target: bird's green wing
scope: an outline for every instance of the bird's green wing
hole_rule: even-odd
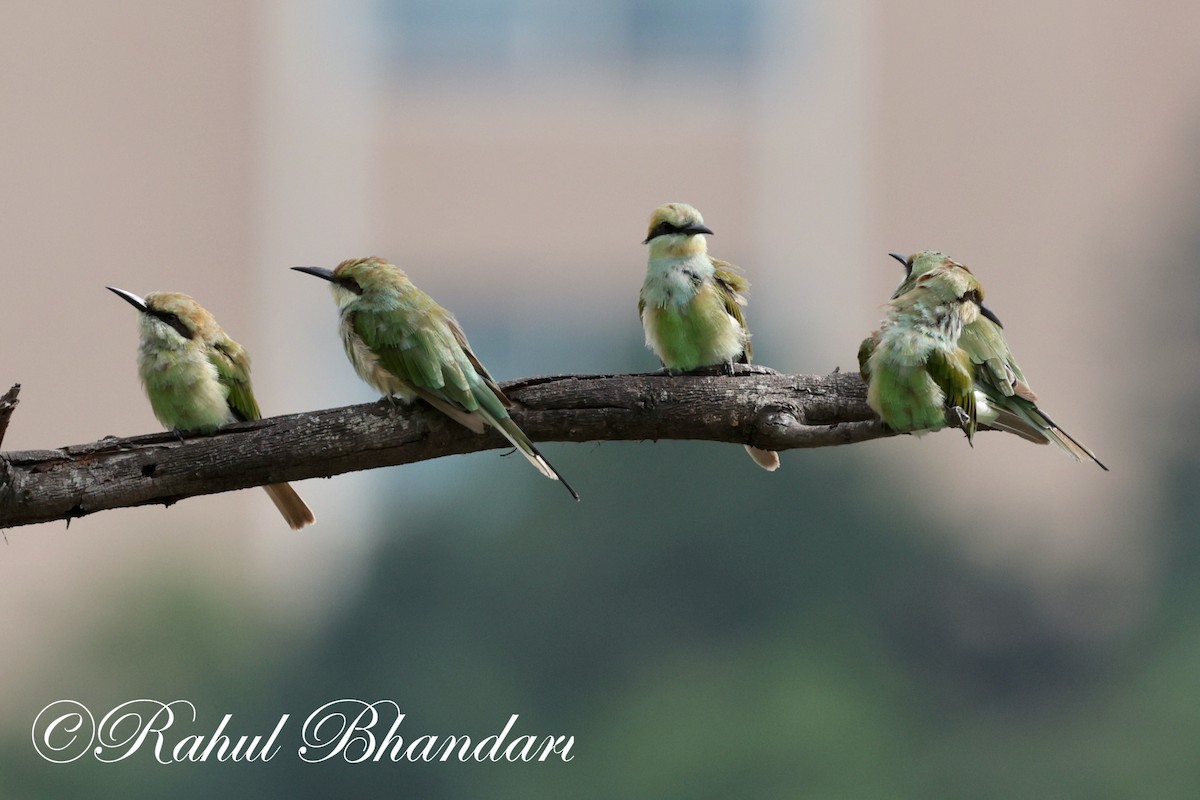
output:
[[[738,322],[742,329],[748,331],[743,310],[746,300],[743,294],[749,287],[749,282],[733,264],[717,259],[710,259],[715,269],[714,279],[721,296],[726,312]],[[749,363],[752,357],[752,347],[748,338],[740,362]],[[641,312],[641,302],[638,310]]]
[[[446,314],[446,323],[459,346],[485,384],[505,407],[511,407],[512,403],[504,394],[495,380],[474,354],[466,337],[456,319],[452,315]]]
[[[441,403],[466,412],[475,412],[483,409],[496,418],[508,416],[500,399],[486,384],[491,379],[477,372],[474,357],[467,354],[447,321],[448,313],[438,307],[415,316],[400,309],[384,311],[356,311],[351,321],[352,329],[374,353],[382,366],[412,388],[418,394],[436,405]]]
[[[976,377],[986,390],[997,392],[1002,397],[1017,396],[1035,403],[1037,398],[1025,379],[1010,350],[1001,327],[988,316],[980,316],[977,320],[964,327],[958,345],[967,352],[974,364],[978,366]]]
[[[351,324],[353,330],[376,356],[383,367],[412,388],[428,390],[456,401],[469,400],[469,383],[455,355],[456,347],[453,336],[445,325],[428,313],[418,314],[401,309],[387,310],[361,310],[354,312]]]
[[[219,380],[227,388],[227,403],[232,413],[238,421],[256,420],[262,417],[251,387],[249,358],[246,350],[230,338],[226,337],[212,344],[208,351],[209,358],[216,368]]]
[[[1050,426],[1041,417],[1035,405],[1036,396],[1029,387],[1007,344],[1001,324],[996,316],[985,309],[985,313],[969,325],[965,326],[959,340],[960,347],[966,351],[975,367],[975,380],[977,388],[982,391],[997,418],[987,424],[993,427],[1010,432],[1035,443],[1044,443],[1049,440],[1045,432]]]
[[[860,344],[857,355],[861,375],[864,382],[869,384],[870,378],[869,360],[879,343],[880,335],[878,331],[874,331],[871,335],[865,338]]]
[[[967,415],[963,425],[969,441],[973,441],[978,422],[976,400],[974,389],[974,369],[969,355],[960,347],[949,353],[940,349],[934,349],[930,354],[927,361],[927,367],[929,374],[945,395],[946,409],[959,408]]]

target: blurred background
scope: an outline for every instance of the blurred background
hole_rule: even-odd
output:
[[[954,432],[785,454],[779,473],[761,473],[737,447],[705,443],[544,445],[545,453],[584,495],[578,506],[520,461],[488,453],[297,484],[319,524],[293,534],[258,490],[6,531],[0,561],[0,790],[6,797],[247,794],[277,798],[386,791],[412,797],[1119,797],[1194,798],[1200,790],[1200,452],[1197,297],[1200,286],[1200,5],[1185,0],[976,4],[745,0],[403,0],[209,2],[6,0],[0,30],[0,244],[0,390],[23,384],[4,449],[36,449],[158,430],[135,374],[135,313],[102,287],[190,292],[253,354],[256,394],[267,415],[372,400],[343,357],[327,288],[286,268],[375,254],[393,259],[461,320],[479,355],[497,376],[655,370],[635,314],[649,212],[667,200],[696,204],[713,230],[711,252],[747,269],[757,361],[790,373],[856,369],[855,350],[902,275],[886,252],[938,248],[975,270],[1046,410],[1110,465],[1111,474],[1002,434],[981,435],[972,450]],[[194,702],[203,733],[232,713],[231,732],[267,732],[284,712],[293,718],[271,763],[158,766],[148,751],[119,764],[43,762],[30,746],[32,720],[47,703],[71,697],[97,713],[141,697]],[[394,699],[407,715],[402,733],[493,735],[514,712],[523,732],[575,736],[571,763],[303,765],[295,754],[300,720],[337,698]]]

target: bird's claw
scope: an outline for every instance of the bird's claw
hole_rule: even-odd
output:
[[[957,419],[959,428],[963,430],[968,439],[969,444],[973,447],[973,442],[970,430],[970,416],[961,406],[953,406],[951,410]]]

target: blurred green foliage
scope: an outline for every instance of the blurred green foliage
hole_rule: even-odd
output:
[[[881,495],[866,447],[788,454],[784,471],[765,476],[735,447],[701,442],[546,447],[555,463],[587,492],[578,507],[496,454],[470,457],[470,504],[448,492],[407,495],[406,469],[385,473],[388,503],[377,508],[383,541],[356,599],[318,633],[300,643],[220,602],[181,575],[121,610],[65,673],[98,668],[120,676],[92,706],[143,696],[191,699],[205,715],[234,712],[239,731],[268,731],[281,712],[294,715],[279,755],[269,764],[156,765],[146,756],[110,766],[87,760],[57,767],[29,758],[27,730],[17,725],[6,737],[0,782],[28,797],[135,794],[208,797],[225,790],[262,797],[388,795],[420,797],[887,797],[1187,797],[1200,786],[1194,743],[1200,732],[1200,630],[1190,623],[1200,598],[1183,575],[1196,573],[1194,537],[1176,537],[1181,553],[1190,551],[1152,628],[1114,642],[1077,639],[1042,626],[1030,599],[1017,589],[981,576],[948,554],[942,535],[927,519]],[[521,732],[575,736],[570,763],[302,764],[295,754],[302,717],[322,704],[342,697],[396,700],[407,715],[401,733],[492,735],[516,712]],[[1006,635],[978,640],[964,633],[964,607],[970,618]],[[1174,497],[1180,511],[1196,503],[1181,483]]]

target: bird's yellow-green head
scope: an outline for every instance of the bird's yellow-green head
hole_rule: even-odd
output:
[[[212,341],[220,334],[221,329],[213,316],[188,295],[174,292],[153,292],[142,298],[130,292],[112,287],[106,287],[142,312],[139,316],[139,327],[142,339],[148,343],[164,348],[181,349],[193,344]]]
[[[906,268],[906,282],[916,278],[940,266],[955,264],[965,269],[962,265],[958,265],[942,253],[934,250],[925,250],[906,256],[896,253],[889,253],[890,256],[898,261]]]
[[[213,316],[188,295],[171,292],[154,292],[143,298],[123,290],[107,287],[139,310],[138,371],[156,417],[171,431],[210,431],[236,419],[257,419],[259,415],[249,383],[249,358],[239,344],[227,337]]]
[[[983,287],[967,268],[939,254],[934,254],[943,260],[930,268],[926,268],[927,259],[916,259],[913,263],[914,276],[910,280],[911,290],[904,297],[912,296],[925,306],[951,305],[955,307],[963,325],[970,325],[980,316],[983,299]],[[917,269],[925,270],[918,274]]]
[[[937,270],[947,271],[952,276],[948,282],[939,279],[938,283],[952,291],[955,285],[963,294],[971,292],[978,313],[968,310],[967,316],[972,320],[981,315],[990,320],[998,326],[1003,327],[999,319],[990,309],[983,305],[983,289],[981,285],[966,266],[954,261],[940,252],[926,249],[906,257],[896,253],[888,253],[891,257],[897,260],[906,268],[906,278],[893,297],[897,297],[918,285],[918,279]]]
[[[295,270],[322,278],[330,282],[333,296],[340,310],[352,304],[358,305],[364,300],[372,304],[389,302],[405,291],[410,284],[408,277],[400,268],[382,258],[368,257],[342,261],[334,270],[317,267],[294,267]]]
[[[695,208],[685,203],[667,203],[656,208],[650,219],[647,236],[643,243],[650,245],[650,258],[682,258],[707,252],[707,246],[704,234],[712,235],[713,231],[705,225],[701,213]]]

